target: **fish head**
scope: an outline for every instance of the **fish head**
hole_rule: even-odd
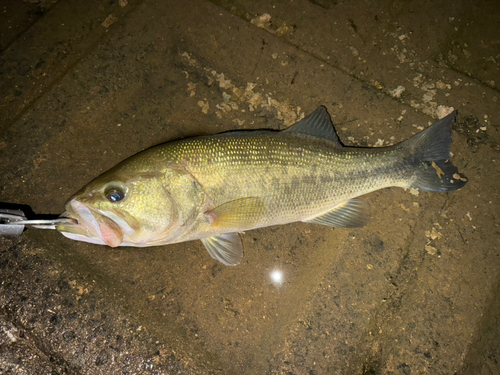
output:
[[[104,244],[111,247],[124,246],[146,246],[154,243],[159,236],[164,236],[175,227],[177,214],[176,205],[168,191],[163,185],[160,173],[150,172],[137,173],[117,168],[100,176],[81,189],[68,200],[65,206],[66,212],[60,216],[76,219],[78,224],[63,223],[56,226],[57,230],[67,237],[75,240],[99,244]]]

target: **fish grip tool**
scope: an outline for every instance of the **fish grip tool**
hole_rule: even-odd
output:
[[[78,224],[77,220],[72,218],[58,218],[46,220],[28,220],[23,211],[11,209],[0,209],[0,236],[17,236],[21,235],[25,228],[46,229],[56,229],[56,224],[62,223],[73,224]]]

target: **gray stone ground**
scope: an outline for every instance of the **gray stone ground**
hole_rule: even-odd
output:
[[[453,135],[454,162],[470,180],[464,189],[450,194],[411,194],[395,187],[366,196],[372,207],[372,222],[362,230],[342,230],[300,223],[257,230],[242,235],[246,257],[239,267],[225,267],[211,259],[198,241],[147,249],[114,249],[70,241],[56,232],[28,230],[18,238],[0,238],[0,374],[23,374],[499,374],[500,268],[499,230],[500,94],[500,13],[497,1],[420,2],[366,1],[153,1],[1,0],[0,10],[0,202],[29,205],[36,214],[61,213],[66,199],[88,181],[125,158],[155,144],[184,137],[235,129],[284,128],[320,105],[326,105],[343,143],[356,146],[380,146],[398,142],[421,130],[453,106],[460,114]],[[268,275],[275,267],[284,271],[285,282],[274,286]]]

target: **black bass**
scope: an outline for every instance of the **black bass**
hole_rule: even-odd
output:
[[[396,186],[430,192],[447,192],[459,189],[465,185],[466,179],[460,176],[450,161],[451,130],[457,115],[456,111],[410,139],[393,146],[377,148],[354,148],[341,146],[326,109],[320,106],[315,112],[284,131],[239,131],[175,141],[153,147],[125,160],[92,181],[69,199],[63,217],[75,218],[79,224],[58,224],[57,229],[71,239],[115,247],[120,246],[147,247],[200,239],[212,257],[227,265],[238,265],[244,253],[238,233],[252,229],[301,221],[343,228],[362,227],[369,221],[369,208],[367,203],[356,197],[387,187]]]

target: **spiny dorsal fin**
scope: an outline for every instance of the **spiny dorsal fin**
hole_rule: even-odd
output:
[[[285,130],[283,132],[292,132],[309,135],[330,140],[340,147],[341,145],[330,118],[325,107],[319,106],[314,112]]]
[[[226,233],[206,238],[201,240],[207,250],[212,258],[217,260],[226,265],[231,266],[239,265],[243,256],[242,242],[237,233]]]
[[[314,218],[304,221],[307,222],[341,228],[357,228],[365,226],[368,222],[370,218],[369,210],[370,210],[368,203],[361,199],[354,198],[340,203],[328,212]]]

